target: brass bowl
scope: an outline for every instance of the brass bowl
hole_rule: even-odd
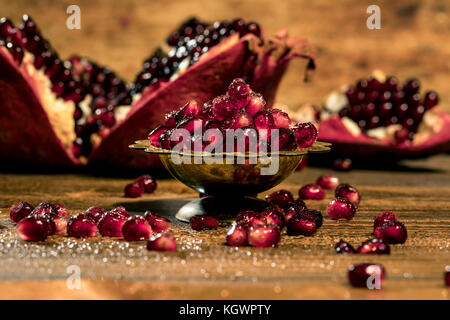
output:
[[[322,153],[330,151],[330,143],[315,142],[311,147],[292,151],[282,151],[270,154],[273,160],[278,159],[278,170],[273,174],[261,174],[261,170],[270,166],[254,153],[223,153],[223,156],[229,156],[233,163],[210,164],[207,160],[212,159],[213,155],[194,151],[186,152],[181,151],[175,152],[150,145],[149,140],[140,140],[129,146],[132,149],[142,150],[151,154],[157,154],[165,167],[171,174],[175,178],[184,184],[202,194],[223,200],[220,206],[226,205],[233,199],[234,204],[241,203],[247,197],[254,197],[259,193],[270,189],[279,184],[296,169],[306,154],[311,153]],[[189,163],[177,164],[172,159],[173,154],[186,157]],[[180,219],[180,213],[176,217]],[[186,221],[186,217],[180,220]]]

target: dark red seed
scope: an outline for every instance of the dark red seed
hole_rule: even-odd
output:
[[[130,241],[138,241],[147,239],[150,237],[152,230],[150,225],[147,221],[143,216],[137,215],[129,217],[125,223],[122,228],[122,233],[125,240]]]
[[[233,222],[231,226],[228,230],[226,236],[226,241],[228,245],[233,246],[244,246],[248,244],[248,231],[246,227],[242,225],[235,222]]]
[[[24,240],[29,241],[44,241],[49,234],[50,224],[50,220],[46,216],[30,215],[20,220],[16,227],[16,231],[19,237]]]
[[[267,223],[269,224],[273,224],[277,225],[281,231],[285,225],[285,218],[284,211],[280,208],[267,208],[261,213],[265,218]]]
[[[261,94],[253,93],[250,96],[250,100],[247,106],[246,106],[245,110],[249,115],[253,117],[256,113],[265,109],[266,103],[264,99]]]
[[[114,212],[105,212],[98,222],[98,226],[99,232],[102,236],[107,237],[123,237],[122,230],[123,226],[128,218],[124,216]]]
[[[397,220],[397,218],[393,212],[389,211],[384,211],[374,219],[374,230],[379,227],[389,222]]]
[[[214,115],[217,120],[223,120],[230,119],[239,111],[239,107],[231,97],[224,95],[217,97],[213,100],[212,104],[212,108]]]
[[[308,199],[317,200],[323,200],[325,197],[325,193],[320,186],[312,184],[308,184],[299,189],[298,194],[300,199],[304,200]]]
[[[261,30],[258,24],[254,22],[250,22],[249,24],[248,22],[247,28],[248,32],[254,34],[255,36],[260,37],[261,35]]]
[[[311,210],[305,209],[299,214],[304,218],[314,222],[316,226],[317,230],[318,229],[322,226],[323,222],[323,216],[320,211],[315,210]]]
[[[433,91],[430,91],[425,94],[424,105],[427,111],[428,110],[432,108],[438,104],[439,102],[439,97],[437,93]]]
[[[159,233],[155,235],[151,236],[147,242],[147,250],[152,251],[163,251],[172,252],[176,251],[176,240],[172,233],[168,232],[163,232],[165,233]]]
[[[409,137],[409,130],[405,128],[402,128],[394,132],[394,137],[395,141],[397,144],[401,144],[407,141]]]
[[[271,139],[271,145],[273,149],[271,150],[275,151],[276,142],[275,142],[278,137],[278,150],[283,151],[289,151],[297,149],[297,145],[294,133],[289,129],[285,128],[280,128],[276,130],[272,130]]]
[[[341,240],[339,240],[334,246],[336,253],[341,254],[352,254],[356,253],[356,251],[353,247],[352,245],[345,241]]]
[[[172,226],[172,225],[171,221],[164,217],[163,217],[156,215],[149,211],[146,211],[144,215],[145,218],[150,225],[152,229],[152,231],[157,233],[166,232],[170,230]]]
[[[251,90],[248,84],[247,85],[243,79],[237,78],[232,81],[228,88],[227,94],[232,98],[234,99],[238,107],[241,108],[245,107],[249,102],[250,100],[250,96]]]
[[[353,219],[354,215],[355,215],[357,210],[355,206],[349,201],[347,199],[341,198],[337,197],[339,198],[334,199],[328,204],[327,209],[327,215],[331,217],[334,220],[345,219],[349,220]]]
[[[350,159],[336,159],[333,163],[333,168],[338,171],[348,171],[352,169],[352,160]]]
[[[289,204],[283,208],[285,215],[286,224],[295,214],[298,214],[306,210],[307,210],[306,204],[301,200],[296,200],[296,201]]]
[[[125,187],[124,192],[124,196],[130,198],[137,198],[142,196],[144,192],[144,188],[142,184],[138,182],[132,182],[134,183],[127,184]]]
[[[283,208],[290,203],[294,201],[294,198],[291,192],[284,189],[282,189],[265,196],[265,200],[273,205]]]
[[[54,216],[58,216],[58,213],[56,209],[51,202],[42,202],[36,207],[35,207],[31,214],[36,215],[43,215]]]
[[[296,236],[298,235],[311,236],[316,233],[317,229],[315,222],[302,216],[302,214],[296,214],[290,219],[289,220],[287,224],[287,234],[290,235]]]
[[[117,207],[111,210],[111,212],[119,214],[127,218],[130,217],[129,213],[127,211],[124,206],[121,206]]]
[[[194,230],[199,231],[207,229],[217,229],[219,225],[219,223],[217,219],[211,216],[206,216],[196,215],[191,218],[189,223],[190,223],[191,228]]]
[[[381,265],[377,264],[365,263],[354,265],[349,267],[348,274],[348,278],[351,285],[355,287],[364,287],[370,289],[381,289],[381,285],[385,278],[386,273],[384,269]]]
[[[284,128],[288,129],[289,128],[291,124],[291,120],[287,113],[283,112],[282,110],[276,109],[275,109],[270,110],[270,111],[274,119],[274,123],[276,128]]]
[[[135,182],[142,184],[145,193],[152,193],[156,190],[157,186],[157,184],[156,179],[149,175],[142,175],[135,180]]]
[[[253,127],[259,131],[263,130],[267,130],[265,135],[265,137],[269,137],[269,132],[268,130],[273,129],[275,126],[274,120],[272,115],[269,111],[263,110],[254,114],[253,119]]]
[[[330,190],[336,188],[336,187],[339,183],[339,178],[333,175],[322,175],[317,179],[316,184],[323,188],[323,189]]]
[[[93,220],[97,223],[99,222],[99,221],[105,213],[105,211],[103,208],[96,206],[92,206],[85,211],[85,215]]]
[[[340,185],[336,187],[335,194],[336,197],[338,197],[346,199],[353,203],[356,206],[358,206],[360,202],[361,198],[361,196],[358,190],[354,187],[348,184],[340,184]]]
[[[361,244],[360,245],[357,250],[357,253],[362,254],[390,254],[390,246],[381,239],[375,238],[374,239],[370,239],[366,241]]]
[[[79,214],[70,218],[67,224],[67,232],[69,237],[78,237],[76,238],[92,237],[96,236],[98,230],[95,221],[90,218],[84,214]]]
[[[67,219],[69,216],[69,211],[67,207],[61,204],[57,203],[52,203],[52,204],[56,211],[58,215],[59,216],[65,219]]]
[[[403,223],[396,221],[391,221],[375,229],[374,233],[375,237],[382,239],[386,242],[392,244],[403,244],[407,239],[407,230]]]
[[[24,218],[29,215],[33,211],[34,207],[29,203],[25,201],[20,201],[12,206],[10,209],[10,220],[16,223],[17,223]]]
[[[160,138],[166,131],[170,129],[168,126],[159,126],[152,131],[151,131],[148,137],[149,140],[151,145],[158,147],[160,147]]]
[[[296,125],[292,127],[292,132],[293,131],[296,137],[296,141],[298,145],[299,148],[305,148],[309,147],[316,141],[318,132],[316,128],[312,123],[308,122],[309,123],[304,123],[296,124]]]
[[[275,247],[278,243],[280,241],[281,235],[279,228],[275,225],[271,224],[265,225],[259,225],[251,227],[248,232],[248,238],[249,242],[252,246],[259,247]]]

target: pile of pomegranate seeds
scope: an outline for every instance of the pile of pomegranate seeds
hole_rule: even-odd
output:
[[[126,185],[124,191],[124,193],[125,197],[134,198],[140,197],[141,196],[145,193],[152,193],[156,190],[157,186],[157,184],[156,179],[155,179],[149,175],[142,175],[134,180],[132,183]]]
[[[238,129],[242,129],[244,141],[243,146],[245,152],[271,151],[273,147],[272,143],[278,138],[279,150],[283,151],[309,147],[314,143],[317,137],[317,131],[313,124],[293,124],[288,115],[280,110],[267,108],[262,96],[252,91],[248,84],[242,79],[237,78],[232,81],[226,94],[217,97],[201,105],[195,101],[188,102],[178,110],[167,114],[165,123],[159,126],[149,133],[148,139],[153,146],[170,149],[182,142],[182,150],[196,150],[212,152],[219,148],[223,151],[231,150],[238,151],[238,144],[234,140],[230,141],[226,140],[227,132]],[[176,129],[186,129],[191,136],[189,141],[179,137],[174,141],[170,138]],[[217,135],[208,136],[208,132],[217,132]],[[201,136],[195,135],[200,131]],[[218,138],[219,134],[223,137]]]
[[[381,289],[381,284],[384,280],[386,276],[386,273],[382,265],[377,264],[363,263],[361,264],[353,265],[349,267],[348,274],[348,279],[351,285],[355,287],[360,287],[369,288],[369,286],[373,286],[379,284]],[[368,283],[369,278],[374,278],[372,282]]]

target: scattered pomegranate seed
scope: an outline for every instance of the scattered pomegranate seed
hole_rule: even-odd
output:
[[[100,234],[105,237],[123,237],[122,230],[123,226],[128,218],[115,212],[109,211],[104,214],[100,219],[97,224]]]
[[[283,210],[279,208],[268,208],[261,213],[262,217],[263,215],[268,224],[274,224],[276,225],[282,230],[285,224],[285,216]]]
[[[152,229],[152,231],[157,233],[166,232],[170,230],[172,226],[172,225],[171,221],[164,217],[163,217],[156,215],[149,211],[146,211],[144,215],[145,218],[150,225]]]
[[[170,232],[165,232],[163,233],[159,233],[155,235],[151,236],[147,242],[147,250],[152,251],[166,251],[171,252],[176,251],[176,240],[172,233]]]
[[[59,216],[65,219],[67,219],[69,216],[69,212],[67,207],[61,204],[57,203],[52,203],[53,206],[57,212]]]
[[[149,175],[143,175],[139,177],[134,181],[143,185],[144,191],[146,193],[152,193],[156,190],[157,186],[157,184],[156,179]]]
[[[323,217],[322,213],[316,210],[307,209],[303,211],[299,214],[304,218],[307,219],[315,223],[317,229],[318,229],[322,226],[323,222]]]
[[[356,206],[358,206],[360,202],[361,198],[359,191],[354,187],[348,184],[341,184],[336,187],[335,193],[335,197],[338,197],[346,199],[353,203]]]
[[[338,171],[348,171],[352,169],[352,160],[347,158],[345,159],[336,159],[333,163],[333,168]]]
[[[144,188],[142,184],[138,182],[134,182],[129,184],[128,183],[125,187],[124,192],[125,197],[132,198],[136,198],[142,196],[142,195],[144,192]]]
[[[374,232],[376,228],[380,227],[385,224],[392,221],[396,221],[397,219],[397,218],[393,212],[387,211],[385,211],[383,212],[375,218],[374,223]]]
[[[339,179],[335,176],[331,175],[322,175],[317,179],[316,184],[323,188],[323,189],[330,190],[336,188],[339,183]]]
[[[403,244],[407,239],[407,230],[403,223],[396,221],[391,221],[375,229],[374,233],[375,237],[382,239],[386,242],[392,244]]]
[[[19,237],[24,240],[29,241],[44,241],[50,233],[49,231],[51,228],[50,224],[52,223],[47,216],[37,215],[30,215],[20,220],[16,227],[16,231]]]
[[[290,235],[296,236],[298,235],[311,236],[316,233],[317,230],[315,222],[308,219],[301,215],[303,214],[297,214],[292,217],[289,221],[287,225],[287,234]]]
[[[239,224],[243,225],[244,227],[249,228],[249,227],[261,224],[266,224],[267,220],[265,216],[260,213],[255,212],[251,210],[244,210],[238,214],[235,221]]]
[[[70,218],[67,224],[67,232],[69,237],[78,237],[76,238],[92,237],[96,236],[98,230],[96,225],[94,221],[90,218],[84,214],[79,214]]]
[[[281,236],[278,226],[271,224],[266,225],[261,225],[250,227],[248,234],[248,240],[251,245],[257,247],[275,247],[280,240]]]
[[[196,215],[191,218],[189,223],[190,223],[191,228],[194,230],[199,231],[207,229],[217,229],[219,225],[219,223],[217,219],[211,216],[206,216]]]
[[[370,239],[364,242],[358,247],[357,252],[357,253],[362,254],[390,254],[390,246],[381,239],[375,238],[374,239]]]
[[[294,201],[294,198],[291,192],[283,189],[277,191],[265,196],[265,200],[270,203],[274,205],[282,208]]]
[[[103,208],[96,206],[92,206],[85,211],[85,215],[93,220],[97,223],[98,223],[105,213],[105,211]]]
[[[356,253],[356,251],[353,247],[352,245],[345,241],[341,240],[339,240],[334,246],[336,253],[341,254],[352,254]]]
[[[34,207],[29,203],[25,201],[20,201],[12,206],[10,209],[10,220],[16,223],[17,223],[24,218],[29,215],[33,211]]]
[[[147,221],[143,216],[136,215],[128,218],[124,224],[122,228],[122,233],[125,240],[130,241],[138,241],[147,239],[150,237],[152,230],[150,225]]]
[[[298,214],[306,210],[307,210],[306,204],[301,200],[295,200],[297,201],[291,203],[284,207],[284,210],[286,223],[296,214]]]
[[[331,201],[328,205],[326,211],[328,216],[329,216],[334,220],[345,219],[349,220],[353,219],[354,215],[355,215],[357,210],[355,206],[349,201],[347,199],[341,198],[336,198]]]
[[[120,207],[116,207],[110,211],[121,215],[127,218],[130,217],[129,213],[127,211],[124,206],[118,206]]]
[[[248,232],[246,227],[235,222],[234,222],[228,230],[226,236],[226,241],[228,245],[233,246],[244,246],[248,244]]]
[[[378,281],[381,289],[381,284],[384,280],[386,274],[384,269],[381,265],[377,264],[365,263],[350,266],[348,273],[348,277],[349,281],[352,286],[357,287],[374,288],[374,284],[376,285]],[[371,281],[373,276],[375,281]]]
[[[320,186],[312,184],[308,184],[299,189],[298,194],[300,199],[304,200],[308,199],[317,200],[323,200],[325,197],[325,193]]]
[[[446,286],[450,287],[450,266],[446,266],[444,274],[444,281]]]
[[[55,207],[49,202],[42,202],[36,207],[35,207],[31,214],[36,215],[43,215],[56,216],[59,214],[58,213]]]

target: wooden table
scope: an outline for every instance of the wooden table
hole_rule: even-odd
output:
[[[406,162],[394,171],[355,170],[337,174],[342,181],[355,185],[362,193],[362,201],[357,215],[352,222],[337,222],[327,219],[318,233],[312,237],[293,237],[283,236],[278,248],[230,248],[223,243],[227,222],[215,231],[194,232],[186,225],[177,222],[174,229],[178,244],[177,253],[158,253],[146,251],[144,242],[129,243],[124,241],[98,238],[79,240],[62,237],[51,237],[44,243],[26,243],[16,238],[13,225],[8,220],[9,206],[20,199],[35,203],[46,200],[62,202],[68,206],[73,214],[84,211],[90,205],[99,205],[108,209],[118,205],[125,205],[131,212],[142,213],[148,209],[173,217],[177,209],[190,198],[197,196],[192,190],[169,178],[159,179],[157,192],[132,201],[122,197],[123,187],[132,178],[114,178],[80,174],[5,173],[0,175],[0,298],[24,298],[28,299],[55,298],[86,299],[133,298],[168,299],[415,299],[450,299],[450,290],[443,286],[443,268],[450,263],[450,155],[440,155],[427,160]],[[340,237],[356,245],[370,237],[374,217],[383,210],[393,210],[408,229],[409,237],[405,244],[392,246],[391,255],[381,256],[358,255],[346,256],[334,254],[333,245]],[[380,262],[387,270],[388,278],[382,290],[354,289],[347,284],[346,275],[348,265],[360,262]],[[312,182],[321,174],[331,172],[326,169],[308,168],[292,175],[280,186],[296,193],[301,185]],[[80,289],[68,289],[66,283],[68,275],[67,268],[72,265],[79,266],[82,278]],[[323,211],[333,194],[329,192],[325,201],[309,201],[307,206]]]

